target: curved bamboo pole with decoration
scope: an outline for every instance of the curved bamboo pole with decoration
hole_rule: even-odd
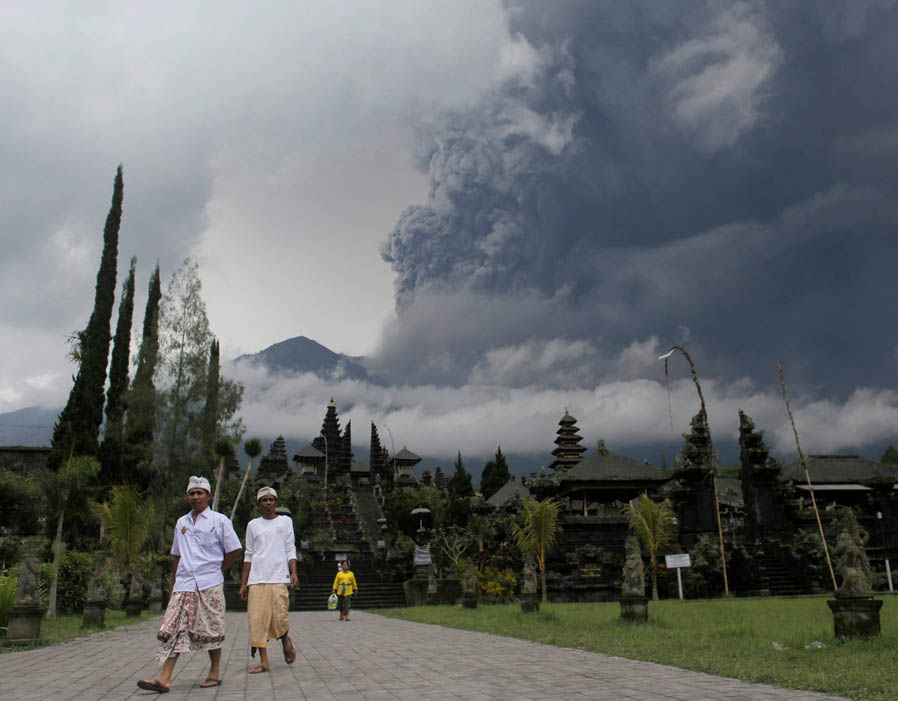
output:
[[[777,366],[777,370],[781,388],[787,411],[795,439],[799,457],[803,467],[812,503],[825,553],[827,563],[832,580],[834,592],[838,587],[827,543],[809,472],[809,464],[808,459],[801,448],[788,394],[786,389],[782,364],[778,361]]]
[[[709,451],[711,456],[712,481],[714,489],[715,513],[718,531],[725,595],[729,594],[728,580],[725,550],[719,501],[717,456],[714,451],[709,422],[702,391],[694,364],[688,352],[682,347],[678,345],[673,345],[668,352],[657,359],[664,360],[665,377],[668,378],[668,361],[674,352],[680,352],[685,358],[689,365],[692,379],[697,391],[700,402],[700,412],[704,418],[708,432]]]

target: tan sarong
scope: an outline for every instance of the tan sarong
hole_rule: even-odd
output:
[[[169,657],[190,652],[220,649],[225,636],[224,625],[225,602],[223,592],[223,586],[220,584],[205,590],[189,592],[174,592],[170,598],[157,638],[162,642],[155,657],[160,665]]]
[[[280,638],[288,633],[289,627],[288,615],[289,599],[287,585],[282,583],[261,583],[248,586],[248,608],[250,639],[250,647],[261,648],[267,648],[267,640]]]

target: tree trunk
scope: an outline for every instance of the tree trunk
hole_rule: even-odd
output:
[[[250,458],[247,469],[236,496],[230,519],[233,521],[235,514],[243,493],[250,472],[253,465],[253,458]]]
[[[223,470],[225,462],[225,458],[223,456],[220,460],[219,467],[217,472],[215,488],[212,505],[212,511],[217,511],[220,497],[220,490],[223,473]]]
[[[539,564],[541,575],[542,597],[542,604],[548,604],[547,593],[547,581],[545,569],[545,548],[541,544],[540,555],[541,555]]]
[[[56,533],[54,541],[53,578],[50,587],[48,602],[47,617],[52,619],[56,617],[56,607],[58,584],[58,577],[61,555],[63,521],[64,519],[64,509],[61,509],[59,514]]]
[[[659,599],[657,584],[657,562],[654,550],[651,554],[652,578],[652,601],[658,601]]]

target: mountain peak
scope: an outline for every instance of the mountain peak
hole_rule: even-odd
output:
[[[235,359],[236,362],[248,362],[255,365],[261,365],[275,373],[306,373],[311,372],[324,377],[338,376],[361,381],[371,381],[366,368],[359,362],[360,358],[354,358],[335,352],[310,338],[301,335],[275,343],[256,353],[243,355]]]

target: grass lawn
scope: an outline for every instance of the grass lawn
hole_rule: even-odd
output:
[[[620,621],[618,603],[568,604],[544,604],[538,614],[523,614],[518,605],[487,605],[471,610],[456,606],[432,606],[373,611],[391,617],[520,638],[563,647],[578,648],[637,660],[650,661],[724,676],[794,688],[827,692],[859,699],[882,701],[898,699],[898,597],[886,596],[881,613],[882,636],[871,640],[843,642],[834,638],[832,616],[824,597],[806,598],[735,599],[650,602],[648,624],[636,624]],[[813,641],[824,642],[826,649],[805,649]],[[789,649],[780,651],[773,647],[774,640]]]
[[[75,638],[91,634],[105,629],[91,628],[81,628],[82,616],[78,615],[61,615],[52,620],[44,618],[42,625],[42,637],[44,645],[51,645],[69,641]],[[144,611],[140,617],[127,617],[124,611],[116,610],[107,610],[105,614],[106,630],[139,622],[146,619],[160,616],[161,614]],[[34,648],[34,645],[26,646],[10,646],[0,645],[0,653]],[[0,637],[0,644],[4,639]]]

